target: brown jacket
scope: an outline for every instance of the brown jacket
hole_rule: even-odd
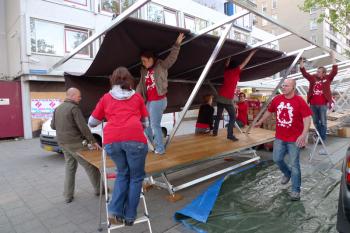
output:
[[[323,93],[327,101],[327,102],[331,103],[332,101],[331,89],[330,88],[331,83],[336,75],[338,70],[338,66],[333,64],[331,72],[327,75],[324,76],[321,81],[322,81],[322,87]],[[307,72],[306,72],[305,68],[300,68],[300,70],[304,77],[310,82],[309,89],[307,96],[307,101],[309,104],[312,97],[314,86],[317,80],[317,79],[316,75],[312,75]]]
[[[56,137],[59,144],[66,144],[81,143],[85,138],[90,142],[95,142],[94,138],[89,128],[88,129],[87,123],[81,111],[76,103],[70,100],[66,100],[55,109],[51,123],[51,128],[56,130]]]
[[[177,45],[173,45],[169,54],[164,60],[159,59],[157,60],[155,65],[154,66],[154,75],[156,88],[158,95],[165,95],[167,92],[168,82],[167,78],[168,74],[168,69],[176,62],[179,52],[180,48],[181,47]],[[140,80],[135,91],[141,94],[145,100],[147,100],[145,78],[147,74],[147,69],[146,69],[142,66],[140,73]]]

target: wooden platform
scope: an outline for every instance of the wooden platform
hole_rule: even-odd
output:
[[[335,121],[327,120],[327,129],[332,129],[338,127],[340,127],[342,123],[343,122],[337,121]],[[315,130],[315,127],[312,120],[311,119],[311,123],[310,130]]]
[[[161,173],[168,170],[208,160],[219,156],[223,156],[248,148],[268,142],[273,141],[275,133],[274,131],[258,128],[254,128],[248,135],[235,132],[235,134],[239,141],[235,142],[226,139],[226,129],[220,130],[218,136],[214,137],[209,135],[196,135],[192,134],[190,135],[176,136],[166,150],[166,154],[161,156],[156,155],[152,152],[148,153],[146,161],[146,173],[150,175]],[[80,151],[78,154],[90,163],[100,169],[101,167],[101,151]],[[113,161],[107,156],[107,167],[115,167]]]

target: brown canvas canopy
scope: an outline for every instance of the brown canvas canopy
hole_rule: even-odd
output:
[[[170,48],[176,40],[179,32],[184,32],[187,40],[195,36],[195,35],[184,29],[133,18],[129,18],[107,32],[100,48],[93,62],[84,75],[80,75],[65,73],[66,87],[77,87],[82,91],[83,99],[81,104],[85,115],[89,115],[100,97],[110,89],[107,76],[112,73],[114,69],[120,66],[124,66],[128,68],[134,77],[139,78],[140,64],[140,53],[144,50],[150,50],[158,54]],[[217,43],[219,38],[214,36],[205,34],[181,46],[180,53],[176,63],[169,70],[168,107],[166,112],[179,111],[185,104],[194,86]],[[260,48],[243,71],[241,75],[241,82],[259,79],[270,76],[283,70],[290,66],[295,58],[295,56],[285,56],[282,52],[265,48]],[[224,64],[224,60],[217,61],[225,57],[239,53],[247,48],[247,44],[242,42],[227,39],[209,72],[206,79],[210,81],[217,87],[222,83]],[[208,85],[204,83],[192,105],[198,105],[201,101],[201,97],[205,94],[213,92]],[[240,63],[248,55],[249,51],[231,57]],[[165,53],[160,56],[161,60],[169,54]]]

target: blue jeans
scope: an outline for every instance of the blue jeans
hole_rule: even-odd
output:
[[[112,197],[108,207],[109,213],[115,216],[122,217],[129,221],[134,221],[137,214],[137,208],[139,201],[143,180],[145,176],[144,166],[145,168],[145,160],[148,150],[147,144],[133,141],[129,141],[125,142],[121,142],[108,144],[105,146],[105,150],[117,166],[117,177],[115,181]]]
[[[213,130],[213,134],[217,134],[218,132],[218,131],[220,120],[221,119],[224,108],[225,108],[229,115],[229,121],[227,129],[227,138],[229,138],[229,139],[234,137],[233,132],[233,130],[235,122],[235,112],[234,105],[232,104],[227,104],[217,103],[217,115],[215,119]]]
[[[163,135],[161,126],[161,122],[163,113],[167,106],[167,100],[168,99],[164,98],[163,99],[155,101],[151,101],[147,102],[146,106],[149,114],[150,124],[150,125],[145,131],[148,138],[153,142],[154,142],[155,150],[160,153],[164,153],[165,152],[165,148],[163,142]]]
[[[313,113],[312,118],[313,118],[313,122],[322,139],[322,140],[326,140],[327,124],[327,105],[310,105],[311,109]]]
[[[292,191],[300,193],[301,179],[300,160],[299,162],[300,152],[300,148],[294,143],[296,142],[285,142],[279,139],[274,140],[273,149],[273,160],[278,166],[281,171],[286,177],[290,177],[292,182]],[[285,163],[284,159],[286,155],[287,153],[290,157],[289,162],[291,167],[290,167]]]

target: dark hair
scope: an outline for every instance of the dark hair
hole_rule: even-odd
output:
[[[129,90],[133,89],[134,85],[134,79],[132,75],[130,73],[127,68],[123,67],[119,67],[113,71],[112,75],[110,75],[109,80],[110,78],[110,83],[111,87],[115,85],[121,85],[119,86],[123,89]]]
[[[209,100],[214,97],[213,96],[212,94],[207,94],[203,96],[203,102],[205,103],[209,103]]]
[[[240,92],[239,95],[240,96],[244,96],[245,99],[246,95],[244,92]]]
[[[325,67],[321,66],[322,67],[318,67],[318,69],[322,69],[324,74],[328,73],[327,72],[327,69]]]
[[[155,56],[154,52],[150,51],[145,51],[141,52],[140,56],[143,57],[149,58],[153,58],[154,62],[156,60],[156,56]]]
[[[228,66],[227,65],[226,69],[233,69],[239,66],[240,64],[236,61],[231,59]]]

